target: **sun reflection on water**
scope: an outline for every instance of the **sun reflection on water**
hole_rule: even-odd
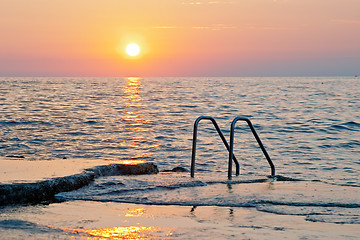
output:
[[[125,80],[126,84],[123,89],[124,94],[123,99],[125,108],[124,109],[120,121],[125,125],[124,130],[124,134],[128,135],[127,139],[123,139],[120,145],[129,149],[133,149],[130,155],[135,155],[137,159],[140,156],[149,156],[149,153],[145,153],[146,150],[156,148],[160,146],[156,141],[152,135],[150,134],[153,130],[152,122],[150,119],[146,119],[145,115],[147,115],[142,112],[147,108],[147,99],[142,98],[142,78],[138,77],[126,77]]]
[[[138,217],[143,215],[145,211],[145,208],[138,208],[134,209],[131,209],[128,211],[129,212],[124,215],[127,217]]]
[[[109,228],[97,229],[85,230],[85,232],[92,236],[97,237],[101,237],[98,239],[153,239],[154,235],[153,233],[159,232],[160,230],[159,228],[155,227],[132,226],[131,226],[127,226],[129,227],[119,227]]]
[[[150,226],[151,227],[139,226],[123,226],[121,227],[104,228],[96,229],[79,229],[63,228],[64,231],[69,232],[75,233],[75,234],[80,236],[84,234],[88,235],[87,239],[110,239],[114,240],[125,239],[130,240],[137,239],[141,240],[146,239],[162,239],[167,238],[173,235],[173,234],[169,228],[154,227]]]
[[[146,160],[142,159],[131,159],[127,160],[119,160],[113,161],[118,164],[130,165],[134,165],[146,162]]]
[[[128,101],[124,104],[128,107],[139,107],[143,106],[143,100],[140,94],[141,90],[141,81],[142,79],[138,77],[129,77],[125,79],[126,81],[126,85],[124,88],[125,97]]]
[[[107,221],[106,225],[110,224],[113,226],[103,227],[84,227],[62,227],[58,228],[54,226],[48,225],[46,226],[51,228],[60,229],[73,239],[112,239],[116,240],[121,239],[170,239],[176,230],[176,227],[170,226],[166,224],[165,225],[158,222],[154,222],[151,213],[149,216],[148,208],[137,206],[133,207],[127,207],[122,211],[118,212],[116,220],[112,221],[113,222],[123,223],[125,225],[117,224],[113,225]]]

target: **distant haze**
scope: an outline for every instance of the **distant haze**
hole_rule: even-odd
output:
[[[360,0],[230,0],[216,1],[194,0],[75,0],[0,0],[0,76],[160,76],[301,76],[360,75]],[[126,57],[125,48],[128,43],[137,43],[140,47],[141,51],[138,57]]]

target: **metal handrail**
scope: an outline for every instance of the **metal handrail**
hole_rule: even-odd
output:
[[[234,131],[236,122],[240,120],[241,121],[246,121],[251,130],[260,147],[268,162],[271,168],[271,176],[275,176],[275,167],[270,158],[258,135],[257,134],[251,122],[248,118],[242,117],[236,117],[232,122],[231,126],[230,135],[230,143],[229,158],[228,175],[228,179],[231,179],[232,171],[232,163],[231,159],[233,158],[233,154],[234,136]],[[238,171],[238,169],[235,170]]]
[[[205,116],[200,116],[195,120],[194,125],[193,138],[192,151],[191,170],[191,177],[194,177],[195,167],[196,144],[197,136],[197,131],[199,122],[204,119],[209,120],[212,122],[216,129],[224,144],[228,151],[230,151],[230,148],[225,138],[216,121],[213,117]],[[236,175],[239,175],[240,169],[239,163],[236,158],[234,154],[232,153],[231,155],[231,159],[233,159],[235,163],[236,167]]]
[[[240,165],[233,152],[234,146],[234,135],[235,125],[237,121],[246,121],[251,130],[263,153],[269,164],[271,168],[271,176],[274,177],[275,175],[275,167],[268,154],[260,139],[253,126],[251,122],[248,118],[242,117],[236,117],[232,122],[230,132],[230,146],[227,142],[215,119],[213,117],[205,116],[200,116],[195,120],[194,124],[193,139],[192,149],[191,170],[191,177],[194,177],[195,167],[196,144],[197,136],[197,131],[199,122],[204,119],[211,121],[215,127],[225,146],[229,152],[228,173],[228,179],[231,180],[232,176],[232,159],[235,163],[236,167],[236,175],[239,175],[240,171]]]

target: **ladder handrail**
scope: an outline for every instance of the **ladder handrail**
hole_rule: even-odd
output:
[[[194,125],[193,137],[192,150],[191,170],[191,177],[194,177],[195,167],[196,144],[197,136],[197,131],[199,122],[204,119],[209,120],[212,122],[215,127],[225,146],[230,153],[230,148],[225,138],[216,121],[213,117],[207,116],[200,116],[195,120]],[[230,158],[234,160],[236,167],[236,175],[239,175],[240,170],[239,163],[236,158],[234,154],[232,154]]]
[[[251,122],[248,118],[242,117],[236,117],[232,122],[231,126],[230,135],[230,143],[229,158],[228,175],[228,179],[231,179],[232,169],[232,162],[231,160],[233,156],[234,135],[234,131],[236,122],[240,120],[241,121],[246,121],[251,130],[260,147],[268,162],[271,168],[271,176],[275,176],[275,167],[268,154],[260,139],[255,130]]]

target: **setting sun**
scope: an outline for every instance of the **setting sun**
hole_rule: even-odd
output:
[[[130,56],[137,56],[140,52],[140,48],[136,43],[132,43],[128,45],[127,45],[126,49],[126,53]]]

